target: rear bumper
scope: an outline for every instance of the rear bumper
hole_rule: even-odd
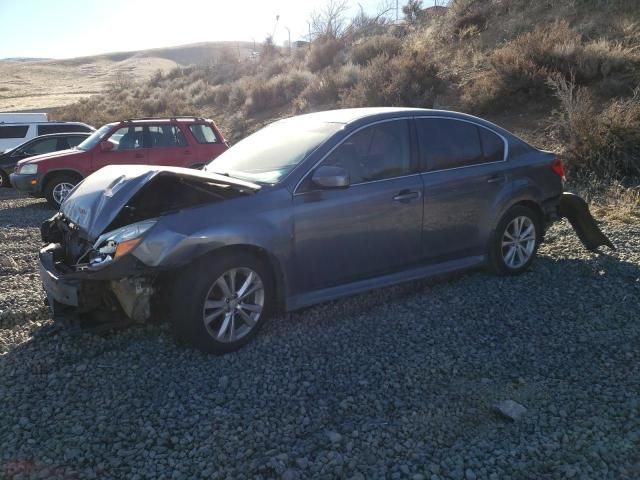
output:
[[[41,190],[40,186],[41,182],[38,174],[29,174],[12,173],[10,176],[10,182],[12,186],[16,189],[32,194],[38,194]]]

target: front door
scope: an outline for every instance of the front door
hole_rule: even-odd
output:
[[[313,185],[310,174],[300,185],[294,196],[294,231],[296,274],[296,292],[306,292],[330,287],[396,271],[412,264],[420,259],[422,218],[422,179],[415,171],[416,166],[412,160],[408,120],[394,120],[373,125],[360,130],[345,139],[321,164],[341,166],[350,173],[351,186],[340,189],[322,189]]]
[[[93,155],[92,168],[93,172],[107,165],[113,165],[144,164],[148,163],[149,143],[148,127],[139,125],[137,126],[132,125],[120,128],[113,133],[110,137],[106,139],[114,145],[113,149],[109,151],[102,151],[98,148]]]

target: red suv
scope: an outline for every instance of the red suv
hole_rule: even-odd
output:
[[[18,189],[39,197],[44,196],[53,207],[58,208],[73,187],[88,175],[107,165],[120,164],[148,164],[200,168],[226,150],[228,145],[212,120],[193,117],[174,117],[172,118],[152,118],[132,119],[105,125],[96,131],[84,141],[72,149],[37,156],[18,162],[15,171],[10,177],[11,184]]]

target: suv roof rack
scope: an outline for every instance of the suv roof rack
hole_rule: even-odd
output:
[[[148,117],[130,118],[122,121],[124,122],[128,122],[144,120],[165,120],[192,119],[198,121],[206,121],[203,117],[192,115],[187,115],[185,116],[181,116],[159,117]]]

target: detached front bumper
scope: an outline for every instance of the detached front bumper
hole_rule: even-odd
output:
[[[16,189],[32,194],[40,193],[41,190],[40,185],[40,179],[37,173],[35,174],[29,174],[12,173],[10,176],[10,182],[12,186]]]
[[[135,320],[142,320],[149,315],[149,300],[152,293],[151,282],[154,272],[130,254],[107,264],[78,271],[62,271],[57,264],[62,254],[62,247],[58,244],[50,244],[39,251],[39,271],[42,283],[54,316],[56,316],[56,307],[63,306],[74,307],[78,313],[82,313],[113,306],[118,302],[129,317]]]

